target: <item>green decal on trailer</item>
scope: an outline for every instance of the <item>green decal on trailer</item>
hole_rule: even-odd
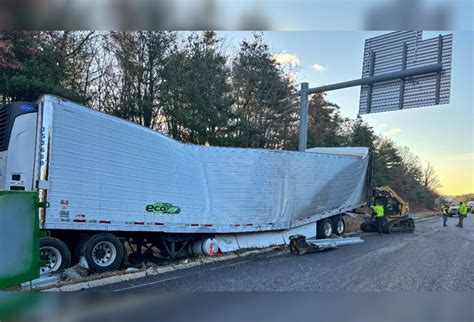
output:
[[[148,212],[152,213],[173,214],[179,214],[181,210],[179,206],[175,206],[169,203],[155,203],[157,204],[152,204],[146,205],[145,210]]]
[[[8,288],[39,277],[40,266],[39,247],[39,241],[40,237],[38,216],[39,210],[38,194],[34,192],[6,191],[0,191],[0,245],[5,245],[0,253],[0,289]]]

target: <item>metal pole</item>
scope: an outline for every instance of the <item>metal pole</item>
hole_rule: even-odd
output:
[[[437,64],[428,65],[409,69],[404,69],[400,71],[387,73],[344,82],[313,88],[309,88],[309,83],[301,83],[300,96],[300,118],[299,141],[298,147],[299,151],[305,151],[307,147],[308,115],[308,95],[318,93],[355,86],[366,85],[371,85],[375,83],[387,81],[409,77],[432,73],[436,73],[440,74],[442,70],[441,55],[439,55]],[[370,102],[369,104],[369,113],[370,111]]]
[[[306,82],[302,83],[301,82],[300,99],[300,124],[299,139],[299,143],[298,147],[299,151],[305,151],[307,147],[308,115],[308,95],[307,91],[310,85]]]
[[[437,73],[442,71],[442,64],[431,64],[433,65],[428,65],[404,70],[395,72],[391,72],[370,77],[367,77],[350,81],[334,84],[314,88],[310,88],[306,90],[306,94],[311,94],[324,92],[334,90],[355,86],[364,85],[368,85],[376,83],[408,77],[421,75],[431,73]]]

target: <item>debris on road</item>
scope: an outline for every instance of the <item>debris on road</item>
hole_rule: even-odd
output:
[[[27,282],[21,284],[21,289],[24,290],[30,290],[42,288],[45,288],[56,285],[60,282],[60,277],[57,275],[43,275],[38,278],[31,281]]]
[[[179,261],[163,261],[159,264],[148,262],[143,262],[135,267],[129,267],[123,270],[108,272],[97,274],[91,272],[89,275],[75,279],[64,280],[59,277],[62,273],[58,273],[54,275],[57,279],[52,283],[33,285],[31,289],[43,291],[75,291],[116,283],[122,281],[127,281],[148,276],[153,276],[178,270],[186,269],[206,264],[234,259],[250,255],[263,253],[275,250],[280,250],[280,247],[268,247],[263,249],[257,249],[225,254],[218,257],[200,256]]]
[[[61,280],[70,280],[79,279],[87,276],[91,273],[89,269],[84,267],[80,264],[76,264],[76,265],[66,269],[64,269],[60,275]]]
[[[341,245],[355,244],[365,242],[359,237],[348,237],[344,238],[342,237],[334,239],[320,239],[312,238],[306,239],[306,237],[301,235],[297,235],[290,237],[290,252],[293,254],[303,255],[307,253],[322,251],[328,249],[336,248]]]

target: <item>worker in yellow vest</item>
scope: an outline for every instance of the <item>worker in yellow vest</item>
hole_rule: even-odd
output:
[[[444,203],[441,207],[443,219],[443,226],[447,227],[447,221],[449,214],[449,207],[445,204]]]
[[[371,206],[372,209],[375,214],[375,219],[378,233],[380,234],[378,235],[383,235],[383,230],[384,212],[384,208],[381,204],[377,203],[375,206]]]
[[[463,228],[463,221],[464,219],[467,215],[467,208],[464,202],[461,202],[459,207],[458,212],[459,221],[457,225],[455,226],[462,228]]]

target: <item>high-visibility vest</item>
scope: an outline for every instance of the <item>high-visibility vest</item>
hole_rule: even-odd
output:
[[[442,208],[442,214],[444,215],[448,215],[448,207],[444,206],[442,206],[441,210]]]
[[[374,211],[376,213],[376,217],[384,217],[384,207],[380,205],[375,205],[377,206],[371,206],[371,207]]]
[[[461,204],[458,211],[460,215],[465,217],[466,215],[467,217],[467,206],[466,208],[465,204]]]

